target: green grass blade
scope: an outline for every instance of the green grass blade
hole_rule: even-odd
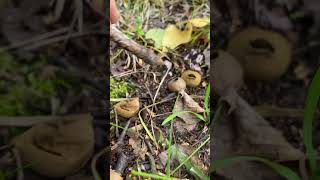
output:
[[[173,120],[178,116],[185,113],[191,113],[197,117],[199,119],[203,121],[205,121],[205,118],[201,115],[200,114],[189,111],[182,111],[178,112],[175,112],[170,115],[165,119],[163,120],[162,125],[166,125],[167,124]]]
[[[316,151],[314,148],[312,140],[313,130],[313,118],[318,104],[320,93],[320,68],[319,68],[314,77],[310,85],[306,99],[305,107],[304,112],[303,133],[304,142],[306,147],[306,153],[309,160],[309,164],[312,172],[313,174],[316,170]]]
[[[210,99],[210,93],[211,91],[210,84],[208,84],[205,94],[204,103],[205,110],[208,114],[210,111],[209,107]]]
[[[170,177],[171,165],[170,167],[172,156],[172,143],[173,127],[173,123],[171,122],[170,132],[169,141],[168,156],[166,167],[166,173],[168,177]]]
[[[209,142],[210,138],[209,136],[197,149],[195,149],[187,158],[185,154],[185,156],[181,153],[177,151],[176,153],[180,162],[180,165],[176,168],[173,170],[171,174],[173,174],[177,171],[184,165],[186,166],[186,167],[190,172],[191,173],[197,177],[199,177],[203,179],[209,180],[209,176],[208,178],[201,170],[191,164],[190,160],[203,146]]]
[[[156,174],[149,173],[138,171],[133,170],[132,169],[131,174],[135,176],[139,176],[147,178],[150,178],[160,180],[177,180],[179,179],[169,177],[163,176]]]
[[[167,124],[181,114],[185,113],[185,111],[180,111],[182,112],[175,112],[168,116],[162,123],[162,125],[166,125]]]
[[[294,171],[287,167],[277,163],[273,162],[269,160],[257,157],[243,156],[237,156],[235,157],[227,158],[220,160],[216,160],[212,162],[210,167],[210,171],[213,172],[226,166],[231,165],[238,162],[243,161],[256,161],[261,162],[267,165],[273,169],[282,176],[286,178],[288,180],[300,180],[300,178]]]

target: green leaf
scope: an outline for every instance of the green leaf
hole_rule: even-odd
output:
[[[150,29],[145,35],[146,39],[151,39],[155,42],[155,46],[157,49],[161,49],[162,47],[162,42],[164,34],[165,31],[162,29]]]
[[[238,156],[234,157],[227,158],[220,160],[216,160],[211,163],[210,168],[210,172],[213,172],[224,167],[228,166],[241,161],[256,161],[261,162],[267,165],[273,169],[282,176],[286,178],[288,180],[300,180],[299,176],[292,170],[289,168],[280,164],[273,162],[269,160],[257,157],[243,156]]]
[[[306,99],[305,107],[304,112],[303,133],[304,142],[306,147],[306,154],[309,160],[309,164],[312,172],[314,174],[316,170],[316,151],[313,146],[312,138],[313,134],[313,119],[318,103],[320,95],[320,68],[319,68],[314,77],[310,85]]]

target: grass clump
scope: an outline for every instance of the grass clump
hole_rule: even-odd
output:
[[[127,82],[121,80],[117,80],[111,77],[110,80],[110,98],[116,99],[117,98],[123,98],[127,96],[128,96],[133,89]]]

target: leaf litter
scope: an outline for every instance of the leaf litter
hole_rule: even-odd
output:
[[[190,7],[189,2],[177,0],[179,1],[164,1],[164,5],[159,12],[159,7],[148,4],[141,6],[133,6],[133,9],[128,10],[127,8],[134,5],[124,1],[119,3],[122,11],[128,11],[128,14],[136,13],[135,17],[141,12],[148,14],[156,14],[149,17],[137,17],[141,20],[142,26],[123,25],[123,21],[129,21],[130,17],[124,12],[124,19],[120,21],[119,27],[123,32],[132,31],[136,33],[128,33],[132,39],[168,57],[174,65],[169,74],[163,82],[161,80],[166,71],[161,68],[156,68],[140,62],[141,66],[137,66],[138,61],[144,61],[136,58],[125,50],[121,53],[117,54],[111,51],[111,56],[115,56],[114,61],[110,66],[115,68],[113,76],[119,80],[127,82],[134,87],[132,91],[128,93],[126,97],[118,97],[125,98],[140,97],[140,112],[138,113],[139,119],[134,120],[132,127],[129,128],[125,142],[121,149],[127,154],[137,157],[134,161],[130,161],[126,169],[123,174],[124,177],[129,178],[139,174],[143,177],[150,177],[163,176],[181,178],[194,179],[195,175],[190,163],[182,164],[183,162],[176,159],[175,165],[167,169],[168,164],[161,164],[159,156],[176,145],[183,144],[188,144],[188,149],[198,150],[193,154],[192,159],[198,158],[198,163],[201,162],[196,173],[202,173],[207,175],[209,159],[209,146],[208,141],[203,140],[210,135],[202,132],[207,128],[206,120],[203,115],[204,111],[204,100],[205,90],[208,83],[207,76],[203,77],[197,87],[187,87],[183,93],[183,97],[177,98],[181,93],[171,93],[167,87],[169,81],[175,78],[180,77],[185,67],[191,68],[186,62],[183,62],[183,58],[190,49],[195,49],[201,52],[208,47],[208,42],[203,41],[195,35],[198,33],[206,34],[209,27],[209,18],[207,2],[205,1],[198,5],[203,9],[192,16],[192,8],[186,8],[186,11],[180,11],[178,7],[182,6],[186,7]],[[112,117],[111,121],[114,126],[110,131],[114,132],[117,126],[123,127],[125,118],[119,117],[118,121]],[[172,132],[167,125],[179,122],[188,129],[181,130],[173,125]],[[203,58],[200,62],[195,53],[195,58],[191,58],[192,63],[204,65],[204,55],[198,55]],[[186,112],[192,112],[192,119],[196,121],[185,123],[191,119],[183,118],[183,114],[191,114]],[[203,76],[208,73],[208,68],[200,68],[197,71]],[[173,171],[173,169],[180,165],[178,171],[170,175],[169,171]],[[114,139],[111,145],[115,144],[117,138],[113,132],[111,138]],[[190,20],[184,21],[181,16],[190,16]],[[116,164],[116,158],[111,163],[111,167],[114,168]],[[191,153],[184,153],[182,160],[189,156]],[[137,131],[130,129],[133,127],[139,127]],[[123,65],[118,62],[123,62],[127,60],[127,64]],[[140,28],[133,31],[133,27]],[[197,149],[202,142],[206,142]],[[173,24],[171,19],[176,20]],[[178,112],[178,117],[174,114]],[[167,123],[163,123],[167,119]],[[184,151],[180,149],[177,151]]]
[[[243,157],[243,160],[220,168],[216,167],[214,175],[228,179],[282,179],[282,175],[286,170],[288,176],[283,176],[288,178],[291,171],[297,175],[291,176],[294,179],[300,178],[297,174],[303,177],[302,179],[308,179],[308,169],[303,165],[305,162],[305,149],[302,138],[302,107],[304,103],[306,88],[310,81],[310,74],[314,74],[316,67],[312,62],[317,60],[310,58],[306,58],[305,53],[318,54],[311,48],[307,48],[302,52],[296,52],[292,48],[293,54],[292,61],[286,72],[275,80],[271,81],[255,80],[243,79],[244,70],[241,64],[235,62],[240,62],[237,57],[223,56],[223,58],[219,57],[219,49],[225,47],[229,40],[228,37],[233,37],[233,32],[238,32],[246,28],[251,25],[263,27],[266,30],[274,32],[281,32],[282,36],[289,40],[289,43],[296,48],[303,46],[301,42],[297,43],[297,39],[306,43],[305,36],[311,37],[314,32],[312,29],[317,27],[316,23],[311,27],[304,27],[298,30],[296,28],[300,26],[289,14],[283,12],[291,9],[296,5],[297,1],[276,1],[272,6],[264,1],[259,1],[237,2],[241,5],[237,6],[229,2],[224,2],[228,10],[236,7],[239,17],[231,17],[236,19],[240,17],[244,24],[233,26],[232,22],[219,22],[219,15],[214,23],[218,29],[216,29],[212,32],[222,43],[217,45],[217,53],[212,53],[211,75],[213,78],[212,86],[214,91],[217,95],[216,102],[218,110],[225,109],[222,114],[217,112],[220,116],[213,124],[212,129],[213,133],[212,154],[213,164],[217,159],[217,167],[224,160]],[[274,163],[278,163],[289,167],[282,171],[279,165],[277,170],[271,168],[271,164],[248,160],[248,156],[252,158],[259,157],[269,160]],[[223,2],[217,2],[218,9],[218,13],[224,14],[223,6]],[[267,113],[254,108],[261,106],[270,107]],[[305,6],[301,6],[298,11],[305,12],[304,8],[312,3],[306,1]],[[253,3],[254,6],[245,6],[246,3]],[[305,14],[304,18],[308,18],[309,15]],[[229,23],[226,30],[225,23]],[[250,13],[256,11],[256,15]],[[318,130],[319,126],[313,127]]]

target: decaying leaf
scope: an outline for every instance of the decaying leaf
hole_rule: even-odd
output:
[[[290,145],[279,131],[270,126],[268,122],[265,120],[257,113],[253,109],[247,102],[237,95],[237,97],[232,99],[237,102],[232,103],[237,105],[232,116],[226,116],[222,118],[221,123],[215,124],[213,128],[214,138],[211,149],[213,150],[213,160],[240,155],[253,156],[261,157],[280,162],[291,161],[295,161],[304,158],[304,154]],[[246,180],[279,179],[278,175],[269,168],[264,165],[253,162],[241,162],[217,171],[218,174],[231,179]]]
[[[169,49],[167,48],[173,49],[177,47],[182,44],[188,43],[191,39],[192,29],[192,25],[191,23],[187,23],[185,28],[182,30],[178,28],[174,25],[169,25],[165,30],[163,39],[162,44],[164,53],[165,52]]]
[[[148,151],[146,144],[143,142],[142,142],[140,138],[130,138],[129,141],[129,145],[131,145],[133,149],[135,154],[138,155],[141,159],[145,159],[145,156]]]
[[[188,21],[195,27],[199,27],[200,28],[205,26],[209,24],[210,23],[210,19],[206,17],[204,18],[195,18]]]
[[[197,113],[201,113],[205,111],[200,105],[196,102],[186,93],[185,92],[181,92],[181,93],[183,97],[184,109],[190,111]]]
[[[208,168],[198,157],[194,156],[193,156],[186,162],[185,163],[185,167],[186,167],[188,172],[189,172],[198,179],[207,179],[204,177],[207,177],[205,173],[206,171],[207,173]],[[171,147],[172,149],[171,162],[169,163],[173,163],[175,159],[176,160],[180,163],[184,162],[187,157],[191,154],[194,149],[192,147],[185,145],[180,145],[176,144]],[[167,162],[168,156],[168,151],[164,151],[159,154],[159,157],[162,165],[165,166]]]
[[[155,47],[158,49],[162,48],[162,42],[164,35],[165,31],[163,29],[157,28],[155,29],[151,29],[146,33],[145,37],[148,39],[152,39],[155,43]]]
[[[185,123],[190,125],[191,124],[196,124],[198,121],[196,116],[191,113],[185,112],[187,113],[182,113],[177,116],[180,117]],[[177,100],[175,104],[174,109],[177,112],[186,111],[186,110],[183,103],[182,99],[178,99],[180,100]]]

